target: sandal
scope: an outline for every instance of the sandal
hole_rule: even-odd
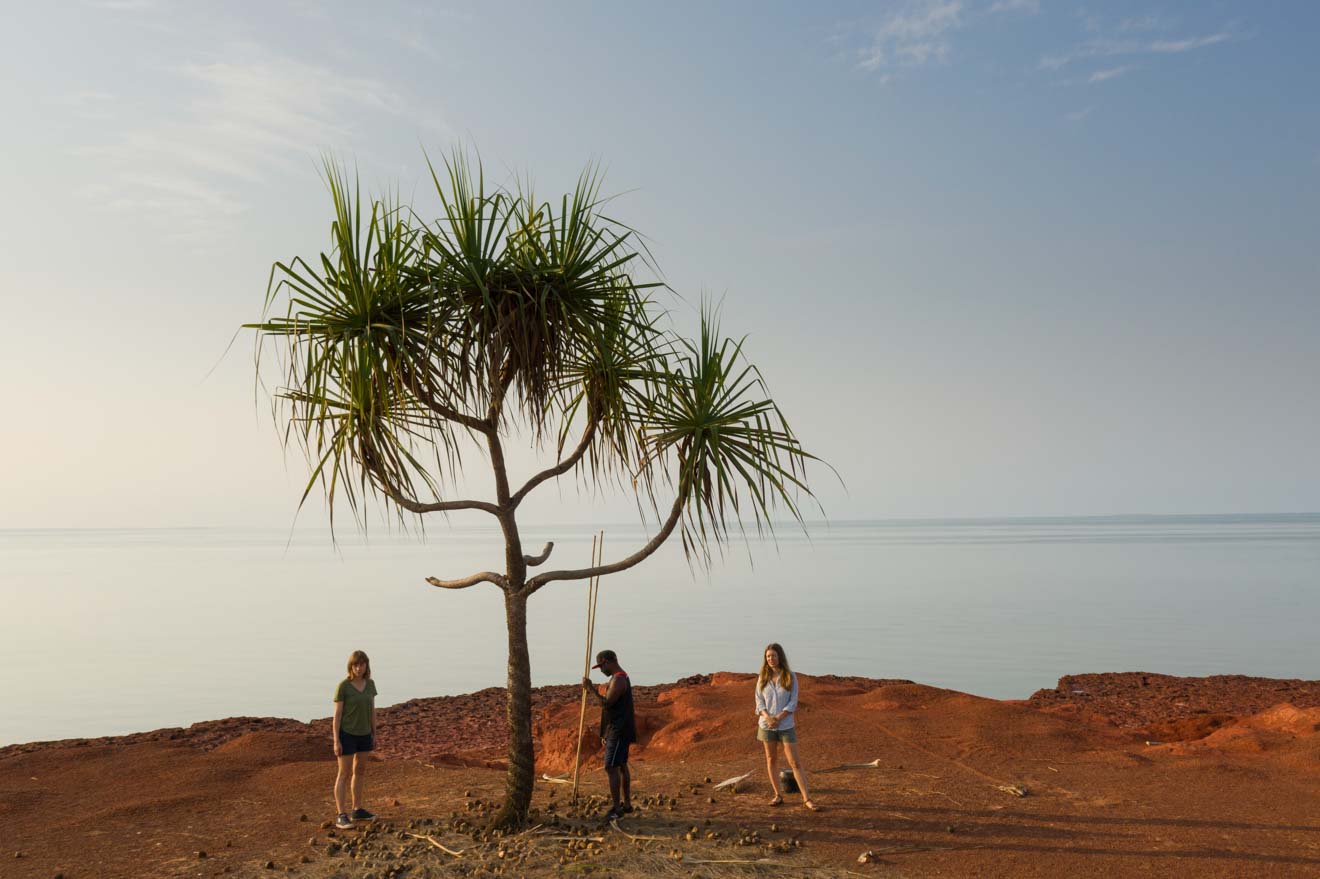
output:
[[[783,803],[783,799],[782,795],[776,794],[768,804],[768,805],[773,807],[781,805]]]
[[[803,802],[806,809],[815,812],[821,811],[820,807],[816,806],[811,800],[807,800]]]

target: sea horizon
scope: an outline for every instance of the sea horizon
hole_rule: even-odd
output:
[[[1320,653],[1304,635],[1320,605],[1320,513],[1283,513],[837,520],[821,525],[776,524],[775,538],[734,539],[707,571],[689,569],[676,539],[639,567],[603,580],[597,647],[616,647],[637,683],[652,684],[713,671],[753,671],[763,643],[777,639],[803,673],[902,678],[996,698],[1025,698],[1067,674],[1137,670],[1178,675],[1242,674],[1290,678],[1312,678]],[[504,618],[497,591],[486,584],[456,593],[432,589],[422,578],[463,574],[498,563],[499,537],[487,527],[460,524],[417,532],[336,530],[310,524],[297,529],[188,526],[157,528],[0,529],[0,589],[11,598],[5,637],[24,667],[17,687],[29,713],[0,720],[0,744],[121,734],[239,715],[325,717],[346,653],[361,646],[372,654],[383,705],[423,697],[464,693],[504,684]],[[529,630],[534,685],[572,682],[582,673],[584,583],[554,583],[532,600]],[[525,542],[557,541],[549,566],[585,561],[593,534],[605,529],[607,552],[622,551],[647,533],[639,524],[523,524]]]
[[[808,526],[856,525],[861,524],[906,525],[932,524],[949,525],[1002,523],[1007,524],[1071,524],[1138,523],[1180,520],[1189,522],[1294,521],[1320,519],[1320,510],[1292,511],[1193,513],[1152,513],[1148,512],[1044,515],[1030,514],[955,516],[897,516],[826,518],[803,517]],[[0,533],[9,532],[24,533],[50,531],[150,531],[225,530],[280,530],[286,526],[270,525],[237,526],[225,524],[205,523],[201,524],[167,525],[63,526],[59,525],[27,526],[0,526]],[[521,528],[559,526],[606,528],[639,526],[638,520],[573,521],[559,522],[531,519],[519,522]],[[327,524],[295,524],[296,533],[305,530],[331,530]],[[798,520],[791,519],[772,519],[775,528],[799,527]],[[465,528],[477,529],[481,526],[449,523],[442,529]],[[355,526],[343,526],[333,530],[342,533],[360,530]],[[498,525],[487,525],[485,530],[498,531]],[[431,524],[431,530],[442,530]]]

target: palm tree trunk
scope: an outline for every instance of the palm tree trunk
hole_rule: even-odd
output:
[[[506,714],[510,734],[505,804],[492,821],[492,826],[503,829],[516,829],[525,825],[534,789],[534,753],[532,733],[530,663],[527,639],[526,613],[527,597],[518,590],[509,590],[505,598],[508,639],[508,662]]]

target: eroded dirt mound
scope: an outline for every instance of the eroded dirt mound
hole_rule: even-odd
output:
[[[688,681],[661,689],[654,699],[637,702],[638,741],[632,752],[638,760],[686,758],[706,760],[756,752],[755,674],[718,672],[701,681]],[[827,702],[851,703],[869,698],[876,690],[897,690],[914,702],[931,702],[933,693],[947,693],[907,682],[848,677],[800,675],[799,712],[808,717],[814,704]],[[538,771],[552,774],[572,770],[578,738],[579,708],[574,705],[549,707],[540,714],[536,730],[539,746]],[[598,734],[599,706],[589,703],[582,752],[582,765],[599,766],[601,747]]]
[[[1315,735],[1320,729],[1320,708],[1309,708],[1303,709],[1289,703],[1284,703],[1273,707],[1253,717],[1245,719],[1239,726],[1247,728],[1286,734],[1296,737]]]
[[[1192,716],[1151,724],[1146,731],[1152,741],[1173,742],[1193,741],[1203,738],[1220,729],[1234,724],[1238,718],[1230,714],[1199,714]]]
[[[1291,704],[1283,703],[1214,731],[1198,741],[1185,742],[1171,749],[1176,753],[1191,754],[1209,750],[1248,753],[1299,749],[1306,752],[1320,751],[1320,708],[1299,708]]]
[[[892,684],[884,684],[870,690],[858,691],[855,695],[860,695],[859,706],[881,710],[901,710],[926,708],[931,704],[953,695],[959,695],[949,691],[907,682]]]
[[[166,728],[120,736],[111,736],[16,744],[0,748],[0,757],[17,754],[56,749],[92,748],[150,743],[178,743],[208,751],[245,734],[259,731],[305,733],[312,729],[311,725],[294,719],[274,717],[249,717],[243,716],[200,722],[185,728],[179,727]]]
[[[334,760],[334,754],[326,737],[308,732],[273,732],[259,731],[244,734],[228,741],[215,748],[213,752],[240,759],[251,765],[262,766],[300,762]]]
[[[1167,741],[1192,739],[1209,734],[1230,723],[1231,719],[1257,714],[1285,701],[1299,708],[1320,707],[1320,681],[1263,678],[1235,675],[1200,677],[1180,677],[1143,672],[1070,675],[1062,677],[1054,689],[1037,691],[1027,702],[1035,708],[1076,716],[1083,720],[1105,722],[1120,728],[1145,733],[1149,738]]]

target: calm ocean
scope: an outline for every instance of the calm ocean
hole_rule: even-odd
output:
[[[700,672],[756,669],[765,642],[782,641],[795,668],[807,672],[899,677],[999,698],[1020,698],[1068,673],[1138,670],[1184,675],[1233,674],[1320,678],[1320,514],[1292,515],[845,522],[813,526],[809,538],[791,527],[781,527],[777,541],[732,546],[707,574],[690,572],[676,539],[640,567],[602,580],[596,646],[614,648],[637,683],[657,683]],[[359,647],[370,653],[383,704],[503,684],[506,648],[502,604],[493,585],[449,593],[425,585],[426,575],[453,576],[498,566],[503,550],[491,529],[436,529],[425,537],[340,532],[337,548],[326,533],[229,530],[0,530],[0,641],[8,670],[8,710],[0,714],[0,743],[131,732],[235,715],[326,716],[348,652]],[[534,683],[565,683],[581,676],[586,583],[559,581],[533,598],[531,638]],[[587,563],[591,531],[584,526],[523,527],[529,545],[555,539],[554,568]],[[644,539],[639,526],[606,526],[607,558],[632,549]]]

